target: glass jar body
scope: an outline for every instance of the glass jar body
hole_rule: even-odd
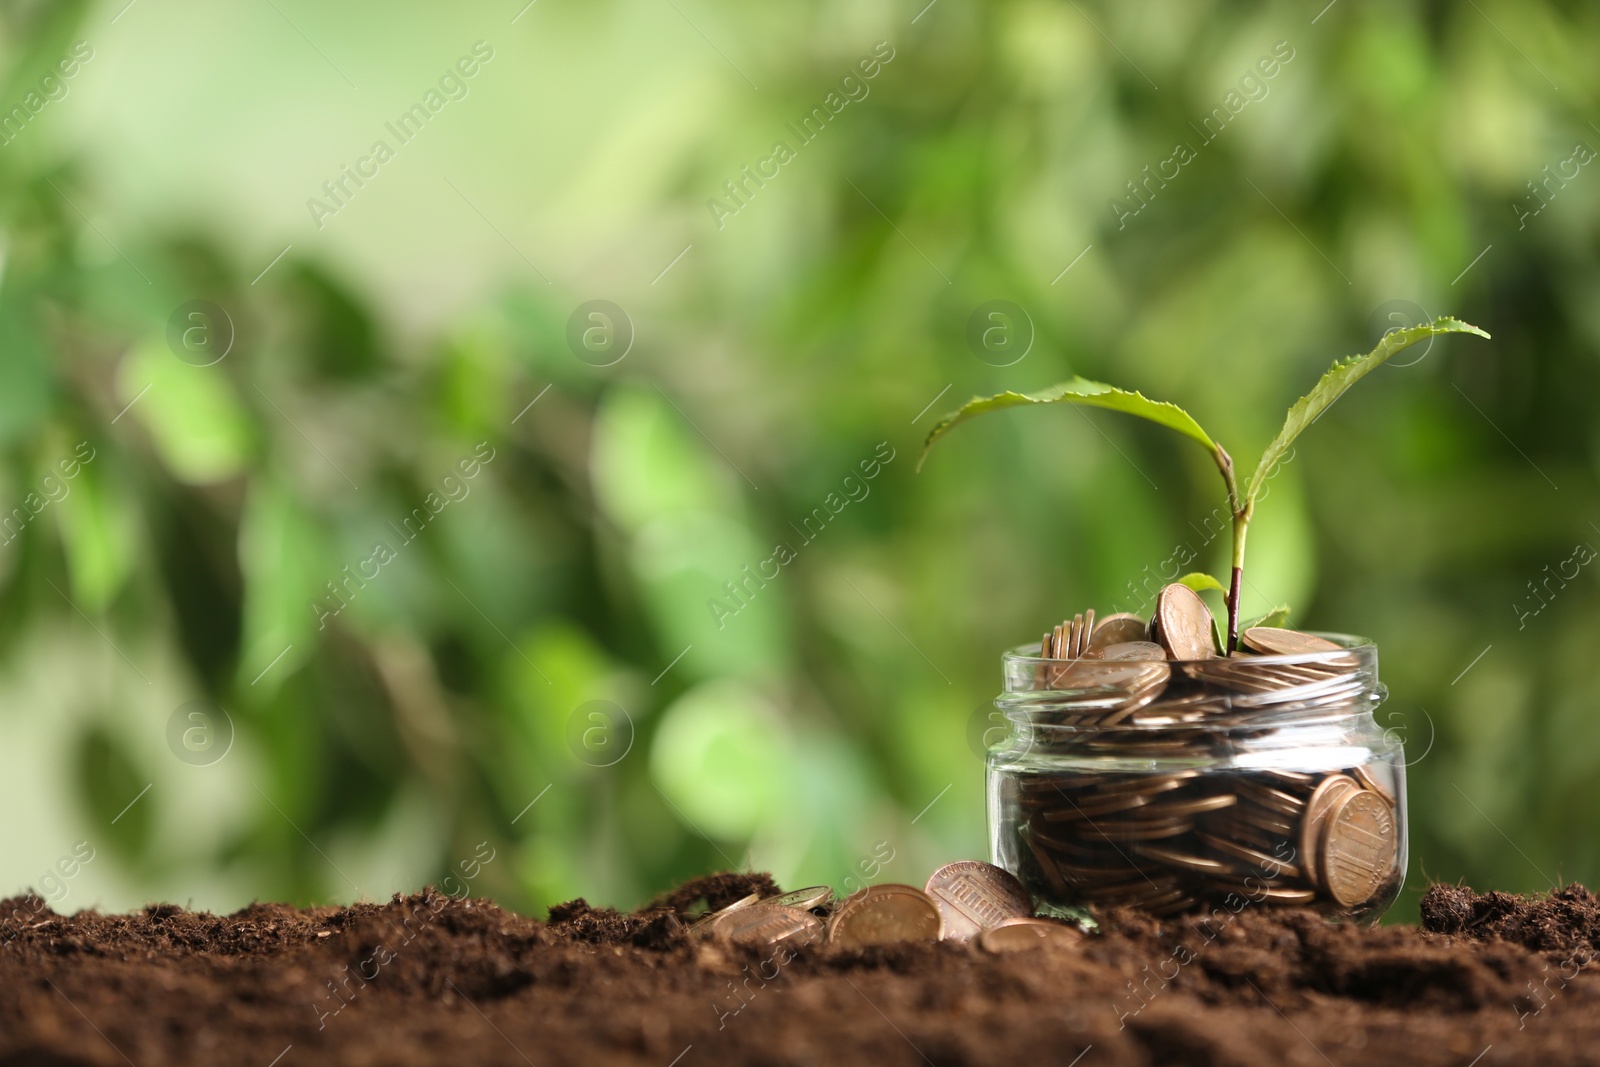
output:
[[[1062,914],[1071,908],[1131,906],[1159,915],[1259,906],[1310,906],[1341,918],[1372,922],[1394,901],[1403,882],[1407,856],[1405,766],[1401,741],[1380,727],[1373,714],[1386,694],[1377,678],[1375,648],[1354,644],[1339,663],[1351,678],[1319,699],[1309,686],[1287,698],[1241,695],[1232,661],[1175,671],[1159,696],[1134,699],[1111,668],[1101,678],[1077,676],[1068,687],[1018,653],[1007,654],[1007,691],[997,702],[1011,725],[1007,736],[987,751],[987,792],[992,861],[1023,881],[1040,912]],[[1255,661],[1280,657],[1252,657],[1249,670],[1271,669]]]

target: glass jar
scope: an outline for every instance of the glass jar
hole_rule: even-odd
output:
[[[1239,655],[1199,661],[1125,662],[1041,658],[1037,645],[1010,650],[1003,656],[1005,691],[996,701],[1010,729],[987,753],[987,791],[992,860],[1026,885],[1040,913],[1063,915],[1073,908],[1131,906],[1162,916],[1248,904],[1310,906],[1342,918],[1372,922],[1393,902],[1404,879],[1407,855],[1403,746],[1378,725],[1373,714],[1385,698],[1373,643],[1347,635],[1320,634],[1340,649],[1293,655]]]

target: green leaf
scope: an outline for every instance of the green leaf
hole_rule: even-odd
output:
[[[1226,586],[1214,577],[1204,572],[1192,572],[1177,579],[1178,583],[1184,585],[1198,593],[1209,590],[1214,590],[1222,593],[1226,596],[1228,590]]]
[[[1290,609],[1289,605],[1279,605],[1258,618],[1241,624],[1240,633],[1250,628],[1262,626],[1280,628],[1286,627],[1289,619]]]
[[[174,357],[163,340],[149,340],[125,358],[118,372],[117,390],[120,403],[131,406],[131,417],[142,423],[156,451],[179,481],[206,486],[230,480],[245,472],[256,449],[254,429],[229,377],[214,367],[194,367]]]
[[[983,398],[974,398],[955,411],[943,417],[928,434],[917,463],[919,469],[935,441],[955,426],[977,415],[996,410],[1030,404],[1070,403],[1105,408],[1138,416],[1165,426],[1193,439],[1215,455],[1220,448],[1192,417],[1176,405],[1151,400],[1138,393],[1118,389],[1106,384],[1075,377],[1037,393],[1025,394],[1009,391]]]
[[[1282,428],[1265,451],[1246,488],[1245,499],[1252,503],[1273,468],[1288,450],[1295,439],[1356,382],[1393,356],[1418,341],[1447,333],[1472,333],[1487,339],[1490,335],[1479,328],[1450,317],[1440,317],[1431,323],[1389,332],[1370,353],[1336,362],[1322,377],[1312,391],[1297,401],[1290,409]]]
[[[58,479],[53,471],[38,482],[52,499],[59,499],[57,518],[75,602],[89,614],[104,612],[142,557],[138,511],[126,478],[120,478],[105,469],[105,459],[96,464],[97,451],[85,441],[72,454],[73,458],[58,459],[55,469],[64,476]],[[68,470],[75,472],[73,477],[65,477]]]

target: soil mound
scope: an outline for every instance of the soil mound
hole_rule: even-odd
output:
[[[0,1064],[383,1064],[754,1064],[962,1065],[1035,1063],[1236,1065],[1592,1063],[1600,1056],[1600,987],[1589,961],[1600,949],[1600,900],[1578,885],[1530,898],[1435,885],[1423,901],[1423,928],[1332,925],[1311,912],[1253,908],[1166,920],[1118,910],[1102,914],[1102,932],[1078,945],[996,956],[955,943],[913,943],[858,951],[814,944],[789,957],[689,938],[686,925],[706,909],[777,889],[767,875],[735,873],[695,880],[630,915],[572,900],[542,922],[430,890],[378,904],[301,909],[261,903],[222,917],[159,904],[127,915],[56,915],[36,896],[0,901]]]

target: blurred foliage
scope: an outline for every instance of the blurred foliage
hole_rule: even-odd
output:
[[[1291,602],[1300,624],[1373,635],[1411,752],[1412,894],[1426,877],[1512,890],[1600,877],[1600,618],[1594,567],[1552,580],[1580,542],[1598,546],[1600,171],[1566,162],[1594,144],[1600,14],[1578,5],[1088,3],[656,5],[639,0],[569,8],[473,3],[410,16],[365,3],[195,15],[150,6],[0,5],[1,107],[29,114],[0,152],[0,513],[14,518],[0,550],[0,788],[10,812],[0,889],[21,888],[81,838],[99,849],[65,905],[376,897],[462,872],[482,840],[497,849],[471,888],[527,909],[580,894],[622,906],[703,870],[753,862],[788,883],[922,879],[939,861],[985,854],[982,765],[970,742],[995,689],[999,653],[1082,607],[1130,608],[1179,546],[1225,570],[1207,459],[1158,429],[1094,411],[1020,412],[975,426],[912,477],[920,435],[964,398],[1086,375],[1173,400],[1250,455],[1332,359],[1369,349],[1396,315],[1453,314],[1487,328],[1494,342],[1443,340],[1378,372],[1304,439],[1256,514],[1246,615]],[[482,36],[497,59],[321,231],[302,204]],[[611,365],[569,345],[569,317],[597,295],[625,307],[637,336]],[[232,742],[215,762],[185,761],[169,743],[169,717],[195,699],[223,708]],[[973,311],[995,299],[1019,305],[1035,335],[1020,361],[968,345]],[[208,367],[181,340],[193,300],[225,310],[233,345]],[[78,39],[95,49],[59,100],[27,101]],[[795,152],[763,185],[742,177],[778,140]],[[815,106],[838,110],[809,143],[791,131]]]

